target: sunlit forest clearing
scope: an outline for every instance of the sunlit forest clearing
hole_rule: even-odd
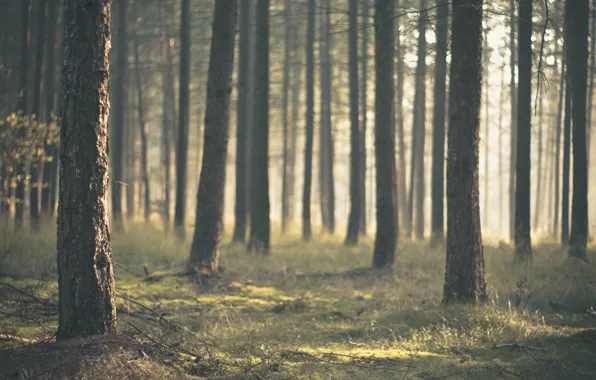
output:
[[[594,152],[592,132],[596,67],[596,0],[0,0],[0,379],[537,379],[596,379],[596,274]]]

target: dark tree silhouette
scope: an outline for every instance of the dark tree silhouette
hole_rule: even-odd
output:
[[[304,169],[302,216],[302,239],[307,241],[310,240],[312,232],[311,217],[312,170],[314,129],[314,39],[315,17],[315,0],[308,0],[307,20],[306,55],[306,113],[305,117],[306,121],[305,136]]]
[[[510,88],[511,114],[510,159],[509,182],[509,227],[511,240],[515,242],[515,219],[516,209],[515,204],[516,190],[516,173],[517,151],[517,91],[515,77],[517,61],[517,56],[515,40],[515,0],[510,0],[510,15],[509,19],[510,25]]]
[[[282,142],[283,146],[282,153],[282,179],[281,208],[281,213],[282,233],[286,232],[289,219],[290,209],[289,188],[288,190],[289,152],[290,140],[289,129],[289,101],[290,79],[290,66],[291,34],[292,26],[290,14],[291,10],[291,4],[290,0],[284,0],[284,21],[285,25],[284,48],[283,75],[282,98]]]
[[[63,92],[60,158],[60,184],[58,218],[58,244],[59,327],[56,337],[60,340],[110,332],[116,329],[115,285],[111,257],[111,250],[107,200],[108,186],[108,118],[109,108],[108,85],[109,74],[110,14],[111,1],[107,0],[64,0],[65,50],[63,73]]]
[[[479,207],[479,182],[478,178],[479,156],[479,139],[482,78],[482,36],[483,0],[453,0],[452,5],[452,28],[448,144],[447,173],[447,228],[446,269],[443,302],[447,304],[456,302],[471,303],[483,302],[487,298],[484,270],[483,248]]]
[[[361,74],[361,91],[360,95],[361,109],[360,113],[361,117],[360,140],[361,148],[360,156],[361,160],[360,169],[360,196],[361,200],[360,205],[360,215],[359,230],[362,235],[366,235],[367,231],[367,214],[366,195],[367,151],[366,147],[367,127],[367,112],[368,106],[367,97],[368,71],[368,46],[369,48],[368,28],[362,28],[361,59],[362,63]],[[361,0],[363,18],[365,22],[369,22],[369,16],[370,0]]]
[[[567,247],[569,242],[569,204],[570,182],[570,165],[571,143],[571,128],[572,110],[573,106],[572,101],[572,91],[571,87],[570,76],[566,69],[565,78],[566,85],[565,92],[565,111],[563,131],[563,149],[562,172],[561,212],[561,243],[563,247]]]

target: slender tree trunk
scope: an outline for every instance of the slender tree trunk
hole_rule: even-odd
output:
[[[297,49],[301,45],[297,42],[298,34],[294,32],[292,37],[293,43],[292,51],[293,49],[292,76],[293,80],[290,101],[292,105],[292,110],[289,128],[287,167],[287,179],[288,215],[289,219],[292,219],[294,215],[296,176],[296,162],[298,131],[299,112],[301,107],[300,98],[302,64],[300,54]]]
[[[446,268],[443,303],[448,304],[457,302],[468,303],[483,302],[487,300],[479,203],[479,182],[478,178],[479,160],[479,140],[482,76],[482,34],[483,0],[453,0],[450,90],[447,172],[447,231]]]
[[[396,110],[397,118],[396,122],[399,154],[398,171],[398,198],[401,209],[402,221],[408,231],[408,225],[410,226],[408,236],[411,236],[411,220],[409,220],[409,215],[406,211],[407,202],[406,179],[407,166],[406,165],[406,153],[404,129],[403,103],[404,95],[404,57],[401,32],[401,17],[398,15],[396,19],[397,25],[396,35],[397,75],[397,88],[396,90],[397,104]],[[396,7],[400,6],[402,0],[396,0]]]
[[[506,87],[505,82],[505,58],[503,61],[501,68],[499,111],[498,147],[498,164],[499,176],[498,174],[499,182],[499,224],[498,231],[499,235],[503,235],[504,206],[505,191],[504,186],[504,176],[505,174],[503,166],[504,157],[503,150],[503,125],[504,103],[504,95]]]
[[[126,153],[124,157],[126,160],[126,188],[127,218],[130,222],[135,218],[136,212],[135,198],[137,177],[136,166],[137,157],[136,146],[136,133],[137,129],[133,127],[136,125],[135,114],[134,112],[128,112],[127,117],[125,133],[126,139]],[[126,85],[130,88],[125,95],[127,108],[133,110],[135,107],[134,82],[132,75],[127,75]]]
[[[291,33],[292,27],[290,15],[291,11],[291,5],[290,0],[284,0],[284,21],[285,25],[284,52],[283,74],[282,95],[282,128],[283,134],[282,138],[283,142],[282,155],[282,185],[281,204],[282,208],[281,217],[282,233],[286,232],[289,219],[289,214],[290,204],[288,194],[288,181],[289,131],[288,124],[289,102],[290,76],[290,65]]]
[[[586,142],[589,136],[587,132],[586,121],[587,107],[586,98],[588,77],[587,73],[588,65],[589,4],[589,0],[574,0],[565,4],[566,39],[570,42],[567,45],[570,69],[570,85],[572,96],[572,109],[573,127],[572,131],[573,145],[573,194],[571,216],[571,232],[569,242],[569,256],[587,261],[586,249],[588,234],[588,173],[587,146]]]
[[[38,19],[35,64],[34,72],[33,93],[32,115],[34,115],[37,121],[42,121],[41,96],[42,72],[44,48],[46,15],[47,0],[38,0]],[[35,230],[39,230],[40,218],[40,195],[43,166],[43,156],[31,162],[30,171],[30,191],[29,195],[30,209],[30,219],[31,227]]]
[[[361,150],[360,155],[361,159],[360,168],[360,195],[361,199],[360,206],[360,214],[359,231],[361,235],[366,235],[367,231],[367,200],[366,193],[367,151],[366,145],[367,123],[367,114],[368,108],[367,104],[368,54],[369,41],[368,34],[368,28],[364,27],[362,30],[361,57],[362,62],[361,81],[361,92],[360,96],[361,106],[361,119],[360,138]],[[369,21],[369,16],[370,0],[361,0],[364,24],[367,25]]]
[[[45,122],[49,125],[55,122],[54,118],[55,108],[55,92],[56,88],[55,73],[55,64],[56,34],[58,19],[58,11],[60,7],[60,0],[49,0],[48,5],[48,29],[46,45],[46,68],[44,77],[45,109]],[[50,216],[54,213],[55,203],[51,201],[51,193],[56,184],[58,153],[57,144],[46,144],[44,148],[44,154],[47,161],[43,166],[42,181],[43,186],[41,190],[41,212],[46,216]]]
[[[133,42],[134,46],[135,72],[137,93],[137,107],[139,121],[141,144],[141,178],[143,186],[144,202],[144,218],[145,222],[148,222],[151,214],[151,205],[150,188],[148,156],[148,130],[145,118],[145,111],[143,93],[143,81],[140,64],[138,40],[138,36],[136,34]]]
[[[519,0],[519,21],[518,44],[519,70],[518,81],[519,85],[518,100],[517,133],[516,185],[515,212],[515,257],[517,262],[531,262],[532,256],[530,211],[531,199],[531,186],[530,182],[531,168],[531,97],[532,87],[531,83],[532,69],[532,0]]]
[[[124,145],[125,115],[125,77],[127,72],[128,60],[127,12],[127,1],[116,1],[114,14],[116,18],[116,37],[114,42],[115,60],[114,76],[112,80],[113,85],[110,93],[112,97],[113,111],[111,130],[110,148],[111,160],[111,190],[112,212],[111,216],[114,222],[114,229],[118,231],[123,229],[123,218],[122,195],[124,176]],[[133,186],[131,183],[126,186]]]
[[[209,273],[218,273],[219,246],[221,240],[223,213],[225,180],[229,122],[229,109],[231,94],[231,82],[234,65],[234,54],[237,11],[237,0],[217,0],[214,9],[211,48],[209,64],[205,121],[205,145],[203,151],[203,161],[198,188],[196,220],[190,255],[190,263]]]
[[[63,340],[75,337],[108,333],[116,330],[115,283],[113,273],[107,203],[108,183],[108,124],[109,104],[108,87],[109,75],[110,15],[111,0],[92,0],[83,2],[76,0],[66,0],[64,5],[65,43],[65,54],[63,74],[63,94],[60,157],[60,183],[58,221],[58,261],[59,323],[56,339]]]
[[[444,179],[445,165],[444,161],[445,151],[445,130],[446,96],[446,60],[448,45],[447,37],[449,20],[449,4],[448,0],[437,0],[437,22],[436,26],[437,42],[437,50],[435,70],[434,91],[433,138],[432,179],[432,231],[431,244],[436,244],[444,241],[444,198],[445,194]]]
[[[345,241],[345,245],[354,245],[358,244],[361,203],[360,194],[360,142],[359,119],[358,64],[358,34],[357,30],[358,22],[357,16],[358,10],[358,0],[349,0],[349,10],[348,16],[349,20],[348,33],[348,55],[349,77],[350,101],[350,146],[351,150],[350,161],[350,183],[349,187],[350,195],[350,208],[348,222],[347,235]]]
[[[540,213],[542,205],[542,187],[543,165],[542,161],[543,153],[543,129],[542,122],[543,104],[543,100],[544,96],[540,96],[539,100],[538,111],[538,121],[537,125],[538,131],[537,135],[538,139],[537,154],[537,169],[536,174],[537,178],[536,195],[534,217],[534,229],[537,230],[539,228],[540,222],[541,213]]]
[[[31,0],[22,0],[22,7],[21,14],[22,20],[21,25],[20,58],[19,81],[19,96],[17,102],[17,112],[20,112],[24,117],[27,113],[28,63],[29,37],[29,15],[31,4]],[[21,229],[24,225],[25,203],[25,178],[26,174],[24,161],[16,163],[16,171],[15,206],[15,225],[16,229]],[[18,136],[21,138],[25,136],[26,131],[21,127],[18,131]]]
[[[559,97],[555,137],[555,149],[554,158],[555,162],[554,167],[554,211],[552,228],[555,239],[558,235],[559,227],[559,219],[560,185],[560,163],[561,136],[563,113],[563,104],[568,102],[566,92],[567,82],[566,77],[567,77],[565,44],[564,42],[563,47],[561,65],[561,72],[559,89]]]
[[[484,86],[485,96],[484,103],[485,101],[485,113],[484,122],[485,126],[484,139],[485,144],[484,149],[485,158],[484,156],[484,206],[482,209],[482,213],[484,217],[483,229],[486,230],[488,227],[488,210],[490,193],[489,189],[490,181],[489,169],[490,151],[489,137],[490,123],[490,116],[489,112],[490,108],[490,101],[489,94],[490,90],[489,86],[490,60],[490,55],[488,47],[488,26],[484,30],[484,46],[483,53],[485,80]]]
[[[587,111],[586,132],[587,150],[586,152],[587,156],[588,180],[589,182],[589,173],[591,150],[591,129],[592,119],[593,103],[594,85],[596,73],[596,0],[592,0],[591,10],[590,51],[591,51],[590,58],[589,81],[588,94]]]
[[[570,155],[572,111],[573,106],[572,99],[572,91],[570,77],[566,69],[565,108],[563,139],[563,157],[562,180],[561,221],[561,243],[563,247],[567,247],[569,240],[569,205],[570,171]]]
[[[185,236],[186,200],[186,196],[188,153],[189,100],[190,70],[190,0],[181,0],[180,27],[180,60],[179,101],[176,155],[176,189],[175,212],[174,222],[176,231],[176,235],[180,240],[184,240]]]
[[[314,124],[314,40],[315,18],[315,0],[308,0],[307,20],[306,67],[306,125],[304,170],[303,193],[302,226],[302,239],[306,241],[310,240],[312,232],[311,219],[311,201],[312,179],[312,167]]]
[[[516,65],[515,34],[515,0],[510,0],[510,15],[509,19],[510,23],[510,83],[511,121],[510,160],[509,183],[509,221],[510,239],[515,241],[515,223],[516,208],[515,204],[516,190],[516,173],[517,151],[517,92],[515,80]]]
[[[325,70],[326,74],[325,79],[326,102],[327,102],[326,108],[325,139],[327,146],[325,151],[327,155],[325,163],[326,167],[326,177],[328,196],[327,212],[329,221],[328,230],[332,235],[335,231],[335,193],[334,170],[334,141],[332,129],[332,110],[331,106],[332,102],[332,81],[333,77],[332,68],[332,45],[331,22],[330,18],[331,12],[331,0],[326,0],[326,7],[325,18],[326,32],[324,33],[325,43],[325,62],[326,66]]]
[[[269,12],[269,0],[257,0],[256,19],[255,73],[255,90],[254,94],[255,102],[254,121],[252,133],[251,162],[252,167],[251,174],[251,196],[250,215],[251,225],[248,249],[268,254],[270,247],[270,213],[268,160],[269,136]]]
[[[392,107],[393,103],[394,18],[395,4],[390,0],[375,0],[375,77],[376,81],[375,90],[375,152],[377,169],[376,174],[376,213],[377,223],[373,259],[373,267],[377,269],[391,269],[395,259],[398,237],[398,229],[395,216],[396,201],[394,189],[395,181],[395,133]]]
[[[171,136],[173,133],[174,115],[171,114],[172,108],[169,102],[173,102],[173,87],[170,93],[170,83],[172,80],[169,62],[168,50],[165,44],[169,44],[169,37],[165,32],[162,37],[162,44],[161,48],[162,60],[165,69],[162,73],[163,108],[162,113],[162,140],[161,144],[162,152],[162,162],[164,178],[164,205],[163,214],[165,231],[169,231],[170,227],[171,181]]]

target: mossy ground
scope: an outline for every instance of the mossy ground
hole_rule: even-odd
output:
[[[126,234],[114,234],[113,245],[121,333],[147,343],[152,337],[168,354],[128,347],[125,353],[113,341],[101,343],[107,350],[80,358],[69,376],[113,378],[190,378],[203,377],[272,379],[297,378],[320,379],[493,379],[497,378],[546,379],[596,378],[596,318],[585,311],[596,304],[596,265],[567,260],[566,253],[553,244],[543,243],[535,248],[533,266],[519,269],[512,264],[513,252],[508,245],[486,242],[485,253],[490,304],[482,307],[459,306],[445,307],[441,305],[444,270],[444,247],[430,249],[425,242],[402,241],[393,274],[380,276],[369,270],[373,242],[365,239],[357,248],[345,248],[339,237],[322,236],[305,245],[297,236],[274,237],[273,248],[268,257],[246,253],[243,246],[223,245],[221,259],[222,272],[216,279],[184,275],[189,247],[149,227],[131,226]],[[0,332],[31,339],[52,339],[56,326],[56,304],[55,232],[50,228],[38,234],[0,233],[0,281],[25,291],[50,304],[42,306],[13,289],[0,285]],[[11,353],[24,343],[3,341],[0,347]],[[44,377],[57,373],[50,368]],[[28,374],[36,373],[32,362]]]

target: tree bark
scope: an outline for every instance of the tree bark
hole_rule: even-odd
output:
[[[517,151],[517,92],[515,80],[516,65],[515,34],[515,0],[510,0],[510,15],[509,19],[510,23],[510,86],[511,116],[510,164],[509,177],[509,221],[510,239],[515,241],[515,218],[516,208],[515,204],[516,190],[516,173]]]
[[[59,325],[57,335],[58,340],[111,332],[116,330],[115,286],[111,256],[110,232],[108,220],[108,121],[109,107],[108,84],[109,77],[110,13],[111,1],[91,0],[83,2],[76,0],[66,0],[64,4],[65,44],[65,54],[63,74],[63,92],[60,159],[60,183],[58,221],[58,245]]]
[[[445,281],[443,297],[443,303],[448,304],[457,302],[468,303],[478,303],[487,300],[479,203],[479,182],[478,178],[479,158],[479,140],[482,76],[482,34],[483,0],[453,0],[450,86],[447,173],[447,216],[448,220]]]
[[[561,222],[561,243],[563,247],[567,247],[569,242],[569,205],[570,171],[570,157],[572,110],[573,106],[572,99],[572,91],[570,77],[567,69],[566,71],[565,108],[563,139],[563,160],[562,177]]]
[[[377,269],[391,269],[394,262],[397,247],[398,233],[395,215],[396,202],[394,189],[395,179],[395,135],[393,115],[393,80],[394,38],[394,19],[395,3],[390,0],[375,0],[375,76],[376,80],[375,91],[375,153],[377,169],[376,174],[376,216],[377,220],[373,259],[373,267]]]
[[[291,8],[290,0],[284,0],[284,21],[285,25],[284,46],[283,76],[282,93],[282,142],[283,146],[282,151],[282,172],[281,217],[282,233],[286,232],[289,219],[289,210],[290,206],[288,194],[288,183],[289,129],[288,125],[290,76],[290,45],[292,25],[290,16]]]
[[[399,14],[396,18],[396,51],[397,59],[396,68],[397,72],[396,107],[396,121],[398,144],[399,153],[398,160],[398,194],[398,198],[401,209],[402,222],[406,227],[410,225],[408,236],[411,236],[411,220],[408,222],[409,214],[406,212],[407,208],[406,174],[407,170],[406,161],[406,153],[404,129],[403,103],[404,95],[404,50],[401,33],[401,18]],[[396,7],[400,7],[401,0],[396,0]]]
[[[538,109],[538,121],[537,125],[538,131],[537,136],[538,140],[537,153],[537,166],[536,175],[537,179],[536,192],[535,208],[534,213],[534,229],[536,230],[540,227],[540,222],[542,202],[542,188],[543,164],[542,160],[543,156],[543,128],[542,124],[543,104],[543,100],[544,96],[540,96],[539,100]]]
[[[237,0],[218,0],[214,6],[211,49],[209,63],[205,117],[203,160],[198,188],[196,220],[190,255],[190,264],[210,273],[217,273],[219,262],[219,248],[221,239],[223,214],[226,167],[229,127],[229,110],[231,94],[231,82],[234,65],[235,31],[238,5]]]
[[[248,249],[263,253],[268,253],[270,248],[270,213],[268,160],[269,136],[269,6],[269,0],[257,0],[256,11],[256,35],[255,58],[255,70],[254,74],[255,82],[254,100],[255,98],[252,132],[251,162],[252,168],[251,172],[250,193],[251,198],[250,213],[251,226]]]
[[[179,240],[184,240],[185,236],[186,200],[186,196],[188,153],[189,105],[190,65],[190,0],[181,0],[180,27],[180,59],[179,92],[179,101],[176,155],[176,189],[175,212],[174,222],[177,236]]]
[[[436,244],[444,241],[444,179],[445,165],[444,161],[445,151],[446,76],[446,61],[448,45],[447,37],[449,20],[449,4],[448,0],[437,0],[437,21],[436,25],[437,45],[437,50],[435,70],[434,91],[433,139],[432,178],[432,231],[431,244]]]
[[[563,47],[561,65],[561,72],[559,89],[559,97],[555,137],[555,151],[554,158],[555,162],[554,167],[554,200],[553,231],[554,238],[558,237],[559,225],[560,177],[561,134],[563,114],[564,110],[562,105],[567,102],[566,89],[567,84],[566,63],[567,60],[565,50],[566,50],[564,42]]]
[[[368,46],[369,48],[368,28],[364,27],[362,30],[361,57],[362,62],[361,81],[361,92],[360,97],[361,105],[361,119],[360,138],[361,150],[360,155],[361,159],[360,168],[360,195],[361,199],[360,206],[360,213],[359,230],[361,235],[366,235],[367,231],[367,199],[366,195],[367,151],[366,145],[367,129],[367,118],[368,104],[367,100],[368,68]],[[365,25],[369,22],[369,16],[370,0],[361,0],[362,6],[362,12]]]
[[[504,54],[502,54],[503,62],[501,68],[500,88],[499,111],[498,149],[499,185],[499,223],[497,231],[499,235],[503,235],[504,207],[505,203],[504,200],[505,196],[504,181],[504,174],[505,174],[503,166],[504,157],[503,150],[503,125],[504,103],[504,95],[506,87],[505,82],[505,62]]]
[[[361,203],[360,194],[360,148],[359,113],[358,68],[358,34],[357,30],[358,24],[357,16],[358,8],[358,0],[349,0],[348,23],[348,54],[350,101],[350,147],[351,151],[350,160],[350,182],[349,186],[350,196],[350,208],[348,220],[347,235],[345,241],[345,245],[354,245],[358,244]]]
[[[588,184],[587,139],[589,135],[586,131],[586,118],[587,108],[586,99],[587,85],[589,17],[589,0],[574,0],[565,3],[565,16],[567,45],[570,69],[570,84],[572,96],[572,109],[573,127],[572,131],[573,145],[573,194],[571,216],[571,233],[569,241],[569,256],[587,261],[586,249],[588,234]]]
[[[306,241],[310,240],[312,232],[311,219],[311,202],[312,180],[312,162],[313,150],[314,128],[314,40],[315,18],[315,0],[308,0],[307,21],[306,66],[306,113],[305,117],[306,121],[305,136],[304,169],[302,216],[302,239]]]
[[[485,113],[484,122],[485,126],[484,139],[484,165],[485,163],[484,172],[484,206],[481,212],[484,218],[483,229],[487,229],[489,219],[488,216],[488,211],[490,192],[489,188],[490,182],[489,170],[490,148],[489,140],[490,118],[489,110],[490,110],[489,86],[490,86],[489,80],[490,66],[490,58],[488,38],[488,27],[486,27],[483,32],[484,36],[484,43],[483,54],[485,78],[484,88],[485,94]]]
[[[515,258],[517,262],[530,262],[532,257],[530,210],[531,200],[530,182],[531,168],[531,97],[532,87],[531,83],[532,69],[532,0],[519,0],[519,14],[518,51],[519,62],[518,79],[519,86],[518,93],[517,142],[515,216]]]

